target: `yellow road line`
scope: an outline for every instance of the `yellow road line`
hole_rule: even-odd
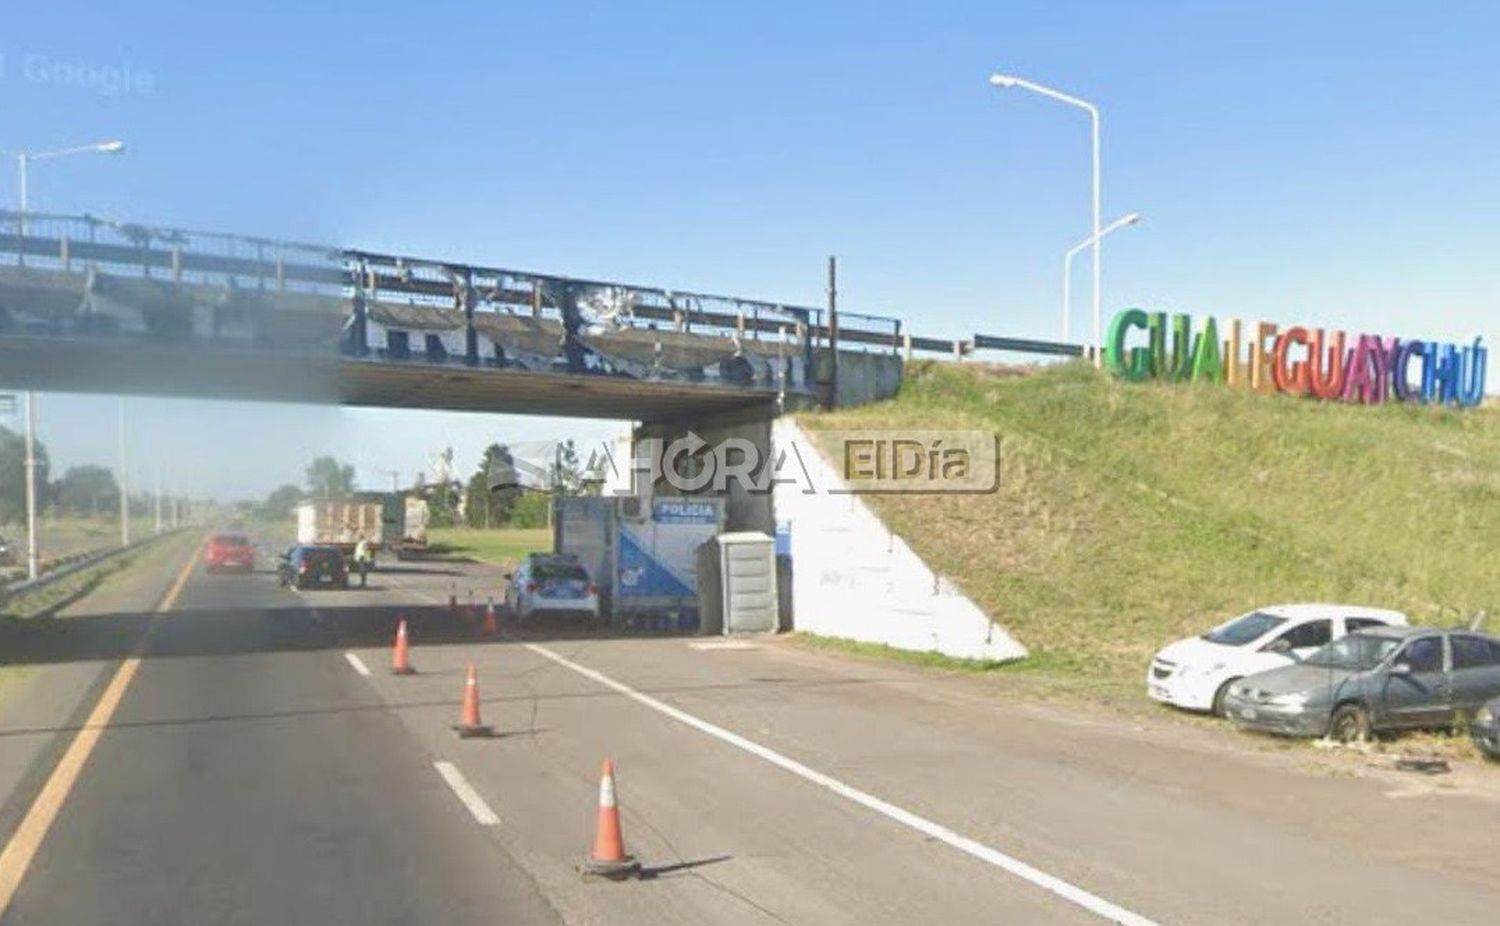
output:
[[[154,617],[136,653],[121,663],[89,715],[39,793],[0,857],[0,917],[4,914],[50,828],[94,748],[119,705],[141,662],[139,654],[156,623]],[[173,609],[198,560],[200,546],[196,547],[157,608],[157,615]]]

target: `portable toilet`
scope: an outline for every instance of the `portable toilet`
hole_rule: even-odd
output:
[[[700,596],[701,629],[705,633],[739,634],[750,633],[774,633],[779,627],[779,611],[775,543],[771,536],[757,532],[732,532],[717,535],[705,548],[701,563]]]

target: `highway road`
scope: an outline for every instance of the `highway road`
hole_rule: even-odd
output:
[[[1479,795],[1310,771],[1278,754],[1224,748],[1217,737],[1183,725],[1134,727],[1075,710],[997,703],[981,679],[814,652],[774,641],[594,638],[568,627],[484,636],[476,623],[447,611],[447,596],[498,590],[495,570],[463,564],[406,564],[371,575],[371,589],[299,593],[279,588],[271,575],[211,576],[184,566],[185,543],[131,587],[44,630],[8,630],[1,642],[37,671],[0,709],[0,836],[1,924],[478,923],[1283,923],[1489,923],[1500,906],[1500,876],[1491,859],[1498,804]],[[626,843],[646,867],[639,881],[584,881],[576,871],[592,840],[600,761],[615,759]],[[460,740],[453,734],[466,665],[476,665],[492,739]],[[416,676],[390,675],[388,639],[398,615],[410,619]]]

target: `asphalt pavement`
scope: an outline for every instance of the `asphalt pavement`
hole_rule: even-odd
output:
[[[139,653],[139,663],[40,842],[0,923],[964,923],[1493,922],[1500,884],[1484,854],[1500,816],[1492,803],[1436,790],[1400,797],[1379,781],[1341,780],[1092,718],[993,703],[973,680],[801,650],[775,641],[598,637],[579,627],[546,626],[484,634],[477,614],[451,613],[446,601],[498,597],[498,571],[461,563],[400,563],[372,574],[368,590],[296,592],[279,588],[271,574],[208,576],[193,570],[168,612],[85,616],[45,660],[80,686],[65,723],[0,730],[0,787],[9,750],[30,744],[32,774],[14,774],[0,824],[10,834],[119,661]],[[615,760],[626,843],[645,866],[641,879],[619,883],[582,879],[577,869],[592,841],[600,762]],[[454,736],[466,667],[476,666],[490,739]],[[389,673],[389,640],[399,617],[410,620],[414,676]]]

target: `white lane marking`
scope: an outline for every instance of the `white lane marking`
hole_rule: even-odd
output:
[[[597,671],[574,662],[543,646],[526,642],[525,648],[669,717],[775,765],[803,779],[1035,885],[1109,921],[1130,926],[1155,926],[1153,921],[991,847],[804,765],[769,748],[642,693]]]
[[[371,671],[361,658],[356,654],[352,652],[347,652],[343,655],[348,662],[359,675],[367,677],[371,676]]]
[[[435,761],[433,765],[449,786],[479,824],[483,826],[494,826],[500,824],[500,819],[467,781],[460,771],[452,763],[444,761]]]
[[[699,651],[747,651],[760,649],[760,645],[742,641],[729,640],[725,641],[689,642],[689,648]]]

